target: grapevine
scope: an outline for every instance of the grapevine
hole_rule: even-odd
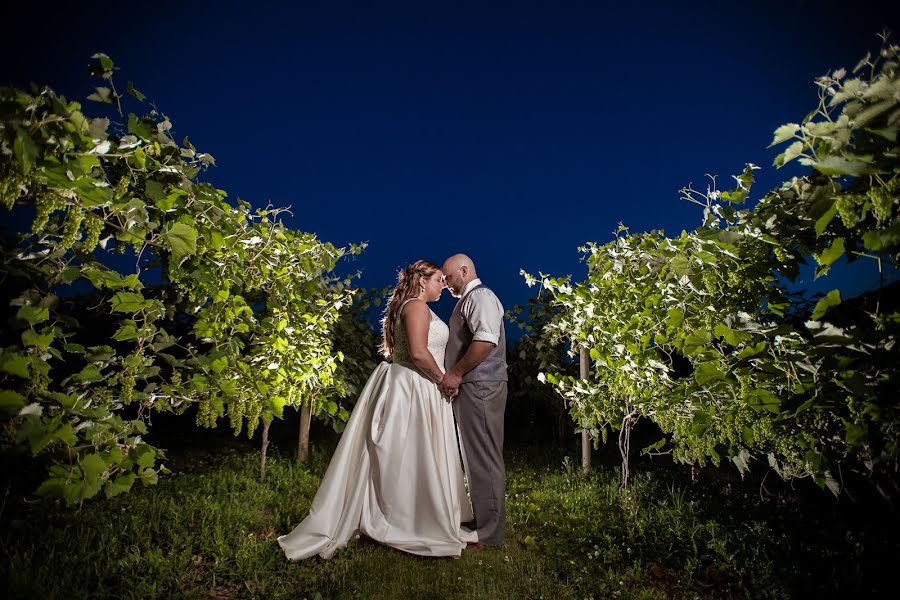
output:
[[[127,446],[134,456],[110,461],[101,472],[79,471],[76,477],[62,478],[53,470],[36,493],[79,503],[101,491],[117,494],[110,481],[127,472],[151,484],[162,471],[162,453],[142,440],[148,414],[168,409],[180,413],[196,405],[198,425],[214,427],[221,416],[227,416],[234,431],[252,434],[259,424],[282,416],[285,406],[297,406],[334,385],[337,359],[331,336],[342,307],[350,304],[355,293],[350,278],[338,279],[331,272],[343,257],[361,252],[363,246],[335,247],[312,234],[288,229],[281,220],[283,208],[256,209],[245,201],[230,202],[225,192],[199,180],[198,175],[213,162],[210,156],[174,140],[167,117],[144,104],[139,93],[133,99],[117,98],[111,108],[122,111],[117,119],[91,118],[89,109],[44,88],[37,95],[3,87],[0,97],[6,111],[0,123],[0,203],[6,211],[34,211],[15,244],[4,248],[4,262],[10,266],[6,290],[18,295],[6,298],[15,330],[9,346],[0,349],[0,382],[10,398],[0,424],[15,431],[17,443],[36,455],[35,464],[44,469]],[[116,67],[110,58],[98,53],[94,70],[108,86]],[[135,260],[107,260],[108,252],[133,253]],[[138,404],[138,419],[123,419],[128,404]],[[98,342],[96,330],[109,327],[105,340]],[[148,263],[157,268],[150,280],[144,271]],[[89,486],[77,477],[93,478]]]
[[[804,149],[799,156],[775,159],[779,167],[796,157],[813,171],[771,191],[751,209],[734,210],[732,198],[747,198],[758,166],[747,164],[736,189],[720,193],[712,185],[705,194],[686,187],[681,196],[704,207],[703,225],[674,239],[655,232],[631,234],[624,226],[609,244],[588,243],[582,250],[589,268],[585,281],[573,283],[569,277],[523,275],[530,286],[539,282],[555,314],[533,334],[546,346],[563,341],[590,349],[593,373],[587,383],[553,370],[540,375],[567,402],[574,422],[596,433],[618,425],[630,400],[668,436],[652,448],[668,445],[675,460],[698,465],[730,459],[744,473],[754,457],[763,459],[785,478],[808,476],[837,494],[841,486],[833,473],[844,467],[873,479],[893,477],[900,455],[895,432],[900,429],[900,413],[888,387],[898,380],[896,350],[900,328],[900,315],[895,307],[849,326],[836,308],[843,300],[837,290],[823,298],[809,299],[786,287],[804,263],[818,262],[817,276],[827,276],[830,265],[842,256],[874,258],[890,264],[900,253],[895,214],[900,178],[900,151],[894,134],[900,99],[895,93],[886,109],[882,104],[864,132],[855,128],[855,118],[875,102],[863,90],[896,87],[898,47],[886,42],[868,82],[855,81],[852,93],[843,93],[840,78],[822,77],[820,105],[805,122],[779,128],[774,143],[784,143],[782,131],[789,131]]]

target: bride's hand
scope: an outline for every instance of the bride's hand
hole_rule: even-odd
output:
[[[458,393],[458,388],[453,388],[446,385],[442,382],[438,384],[441,395],[449,402],[453,400]]]
[[[452,370],[445,372],[439,384],[442,395],[450,402],[452,402],[458,394],[461,381],[461,377],[458,375]]]

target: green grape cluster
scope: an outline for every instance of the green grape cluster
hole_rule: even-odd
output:
[[[692,418],[679,417],[675,412],[663,417],[663,421],[668,427],[660,427],[665,431],[670,431],[672,435],[672,454],[674,460],[685,463],[705,465],[707,460],[715,455],[713,453],[719,437],[712,423],[703,434],[697,435],[693,430],[695,422]]]
[[[653,413],[653,420],[660,428],[665,433],[670,433],[673,428],[674,420],[671,411],[666,409],[667,408],[660,407]]]
[[[759,414],[753,421],[751,428],[756,445],[763,448],[770,447],[776,436],[775,432],[773,428],[771,419],[766,414]]]
[[[704,467],[708,459],[716,466],[720,465],[721,456],[714,451],[719,437],[709,430],[700,436],[692,436],[684,438],[683,442],[685,446],[683,454],[687,462],[696,463]]]
[[[129,404],[134,400],[135,377],[130,371],[124,371],[118,376],[120,394],[119,398],[123,405]]]
[[[804,430],[822,431],[827,426],[827,419],[823,410],[819,409],[812,409],[806,411],[803,413],[801,423]]]
[[[81,230],[81,225],[84,219],[85,213],[81,208],[72,206],[67,211],[63,229],[63,234],[58,246],[59,251],[64,252],[73,246],[77,240]]]
[[[876,187],[871,189],[867,192],[867,196],[873,208],[873,211],[879,225],[883,225],[889,221],[893,212],[894,198],[889,190],[883,187]]]
[[[196,420],[197,425],[202,427],[211,428],[216,427],[217,415],[213,407],[213,403],[212,398],[207,398],[199,400],[198,405]]]
[[[85,226],[86,234],[81,247],[84,252],[92,252],[98,244],[104,227],[104,221],[99,217],[90,211],[85,217]]]
[[[708,269],[707,269],[702,272],[702,278],[706,291],[711,294],[715,294],[717,290],[717,280],[714,272]]]
[[[8,210],[11,210],[20,194],[19,187],[19,183],[18,179],[11,176],[4,175],[0,177],[0,205],[1,205]]]
[[[249,439],[252,436],[259,424],[261,413],[261,404],[258,402],[251,402],[246,406],[245,417],[247,421],[246,432]]]
[[[94,393],[94,400],[96,405],[101,406],[108,406],[112,403],[113,397],[113,389],[105,385],[103,388],[96,389]]]
[[[838,197],[835,202],[836,207],[841,219],[846,227],[851,228],[855,227],[859,220],[862,207],[865,201],[865,197],[859,194],[845,194]]]
[[[723,427],[723,441],[728,445],[732,447],[742,447],[746,445],[743,438],[743,430],[751,426],[753,419],[749,409],[744,406],[740,405],[732,408],[728,412]]]
[[[32,369],[31,376],[31,391],[36,394],[40,394],[45,392],[48,390],[48,386],[50,382],[49,374],[45,373],[38,369]]]
[[[673,460],[676,462],[692,464],[695,462],[693,458],[684,444],[682,440],[673,441],[672,454]]]
[[[848,395],[845,399],[846,405],[850,415],[855,422],[862,422],[865,418],[864,412],[866,403],[858,401],[856,396],[852,395]]]
[[[243,428],[243,419],[245,412],[246,401],[243,399],[237,399],[230,402],[228,406],[228,413],[229,421],[235,436],[239,435]]]
[[[746,400],[749,396],[752,391],[752,379],[749,373],[740,373],[736,375],[739,385],[739,398]]]
[[[56,194],[50,193],[39,194],[36,200],[36,214],[31,226],[31,231],[36,234],[41,232],[47,224],[50,216],[54,211],[66,209],[66,200],[62,197]]]
[[[128,190],[129,186],[129,178],[126,176],[124,176],[119,179],[114,188],[113,194],[115,200],[120,200],[124,197]]]
[[[760,413],[753,417],[751,429],[753,433],[755,446],[765,451],[771,452],[780,458],[782,462],[786,461],[798,462],[800,455],[796,441],[788,432],[782,429],[787,425],[775,423],[775,416],[765,413]]]

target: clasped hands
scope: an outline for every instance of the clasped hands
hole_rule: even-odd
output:
[[[459,386],[461,382],[461,376],[451,370],[444,374],[439,384],[439,388],[442,396],[449,402],[452,402],[459,393]]]

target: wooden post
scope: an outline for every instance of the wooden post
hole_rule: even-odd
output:
[[[270,423],[263,420],[262,435],[260,453],[260,481],[264,480],[265,475],[266,459],[268,443],[268,435]]]
[[[589,431],[583,428],[581,443],[582,461],[582,469],[585,474],[589,473],[591,469],[591,441]],[[590,356],[587,348],[583,347],[580,350],[580,378],[585,381],[589,379],[590,365]]]
[[[298,442],[297,459],[300,462],[307,463],[309,456],[309,437],[311,421],[311,409],[309,404],[306,403],[301,406],[300,415],[300,421]]]

